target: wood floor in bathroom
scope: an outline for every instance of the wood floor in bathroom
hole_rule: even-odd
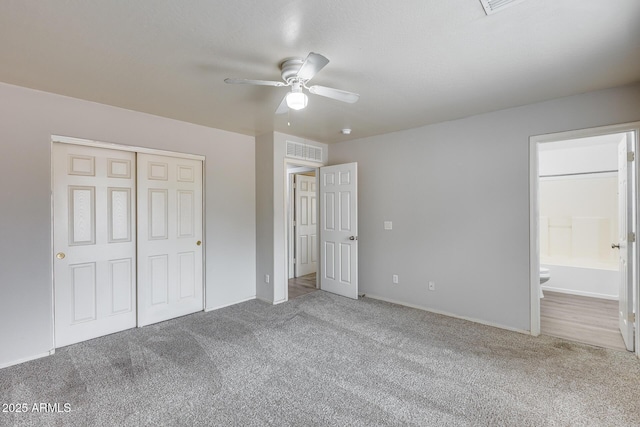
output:
[[[544,291],[544,298],[540,299],[541,322],[541,333],[548,335],[617,350],[626,350],[621,334],[618,328],[618,301],[587,297],[547,291]]]

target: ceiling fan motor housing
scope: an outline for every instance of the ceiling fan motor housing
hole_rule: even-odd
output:
[[[288,83],[291,79],[295,78],[302,65],[304,60],[300,58],[288,58],[283,61],[280,65],[281,72],[281,76],[284,81]]]

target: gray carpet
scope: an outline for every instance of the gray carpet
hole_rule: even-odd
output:
[[[316,291],[276,307],[255,300],[209,313],[200,313],[140,329],[135,329],[60,349],[52,356],[0,370],[0,403],[49,403],[70,404],[70,413],[0,413],[0,425],[67,426],[210,425],[233,426],[312,426],[316,425],[359,426],[406,425],[429,426],[640,426],[640,362],[630,353],[607,350],[546,337],[536,338],[365,298],[355,301]]]

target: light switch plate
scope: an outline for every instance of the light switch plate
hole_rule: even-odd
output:
[[[392,221],[384,221],[384,229],[387,230],[392,230]]]

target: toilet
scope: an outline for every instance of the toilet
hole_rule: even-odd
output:
[[[550,278],[550,273],[548,268],[540,267],[540,284],[543,284],[547,282]]]
[[[544,267],[540,267],[540,285],[541,285],[547,282],[550,278],[550,274],[549,269]],[[540,286],[539,289],[539,297],[542,298],[544,297],[542,286]]]

